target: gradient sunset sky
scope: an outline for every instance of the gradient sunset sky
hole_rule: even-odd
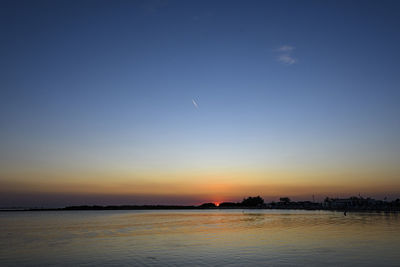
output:
[[[400,197],[400,1],[17,1],[2,1],[0,8],[0,206],[57,206],[87,204],[198,204],[203,202],[240,201],[244,196],[259,195],[270,201],[286,195],[294,199],[310,200],[313,194],[318,198],[357,195],[394,198]]]

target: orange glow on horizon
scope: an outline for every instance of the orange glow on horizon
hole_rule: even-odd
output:
[[[56,195],[69,199],[120,199],[124,203],[132,203],[139,199],[143,199],[141,203],[156,203],[167,204],[171,203],[196,204],[211,202],[218,206],[223,202],[238,202],[246,197],[259,195],[267,201],[276,200],[280,197],[288,197],[292,199],[309,200],[314,195],[320,200],[327,196],[331,197],[348,196],[361,194],[368,196],[388,196],[398,197],[400,184],[395,172],[342,172],[338,171],[314,172],[261,170],[247,171],[240,170],[214,170],[171,172],[166,171],[140,172],[121,171],[117,172],[84,172],[76,171],[72,172],[28,171],[8,172],[0,182],[0,195],[7,195],[11,198],[18,195],[23,197],[33,195],[37,198],[49,199]],[[376,177],[386,178],[378,181]]]

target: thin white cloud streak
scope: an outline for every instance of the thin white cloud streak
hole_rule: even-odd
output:
[[[281,52],[290,52],[294,50],[295,48],[295,47],[287,45],[285,45],[280,47],[276,50],[278,51]]]
[[[291,65],[297,62],[297,60],[289,55],[290,54],[283,54],[278,57],[278,61],[284,64]]]
[[[195,108],[198,109],[199,109],[198,105],[194,99],[192,99],[192,102]]]
[[[292,56],[292,53],[295,49],[295,47],[288,45],[284,45],[275,50],[279,53],[277,60],[279,62],[286,65],[291,65],[296,63],[297,61],[297,59]]]

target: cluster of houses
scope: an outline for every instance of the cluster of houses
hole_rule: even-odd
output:
[[[218,207],[212,203],[206,203],[200,206],[200,208],[218,208],[223,209],[246,208],[280,209],[292,209],[315,210],[322,210],[363,211],[400,211],[400,198],[393,201],[381,200],[377,200],[370,198],[365,198],[361,196],[355,196],[348,198],[326,198],[322,203],[313,201],[292,201],[287,197],[280,198],[278,202],[265,203],[261,197],[257,196],[258,197],[250,197],[238,203],[227,202],[221,203]]]
[[[324,209],[343,210],[372,210],[395,211],[400,211],[400,198],[393,201],[380,200],[376,200],[371,198],[365,198],[361,196],[358,197],[354,196],[349,198],[326,198],[322,204]]]

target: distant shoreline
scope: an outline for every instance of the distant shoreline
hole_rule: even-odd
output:
[[[322,211],[353,212],[383,212],[396,213],[400,212],[400,209],[379,209],[363,208],[365,209],[357,208],[348,209],[342,208],[311,208],[281,207],[232,207],[228,208],[222,207],[208,207],[206,208],[198,206],[174,206],[160,205],[128,206],[73,206],[61,208],[43,208],[9,209],[0,209],[0,212],[18,212],[53,211],[105,211],[120,210],[118,211],[127,210],[183,210],[241,210],[245,209],[258,210],[293,210],[316,211]]]
[[[89,205],[69,206],[61,208],[26,208],[18,207],[0,208],[0,211],[76,211],[99,210],[215,210],[244,209],[285,210],[320,210],[349,212],[354,211],[381,212],[400,212],[400,198],[390,202],[383,200],[376,200],[371,198],[355,197],[346,198],[342,199],[338,198],[325,198],[323,203],[311,201],[292,201],[287,197],[280,198],[280,202],[265,203],[263,198],[258,196],[256,197],[252,197],[244,198],[242,202],[222,202],[217,205],[214,203],[210,202],[199,205],[108,205],[104,206],[100,205]]]

